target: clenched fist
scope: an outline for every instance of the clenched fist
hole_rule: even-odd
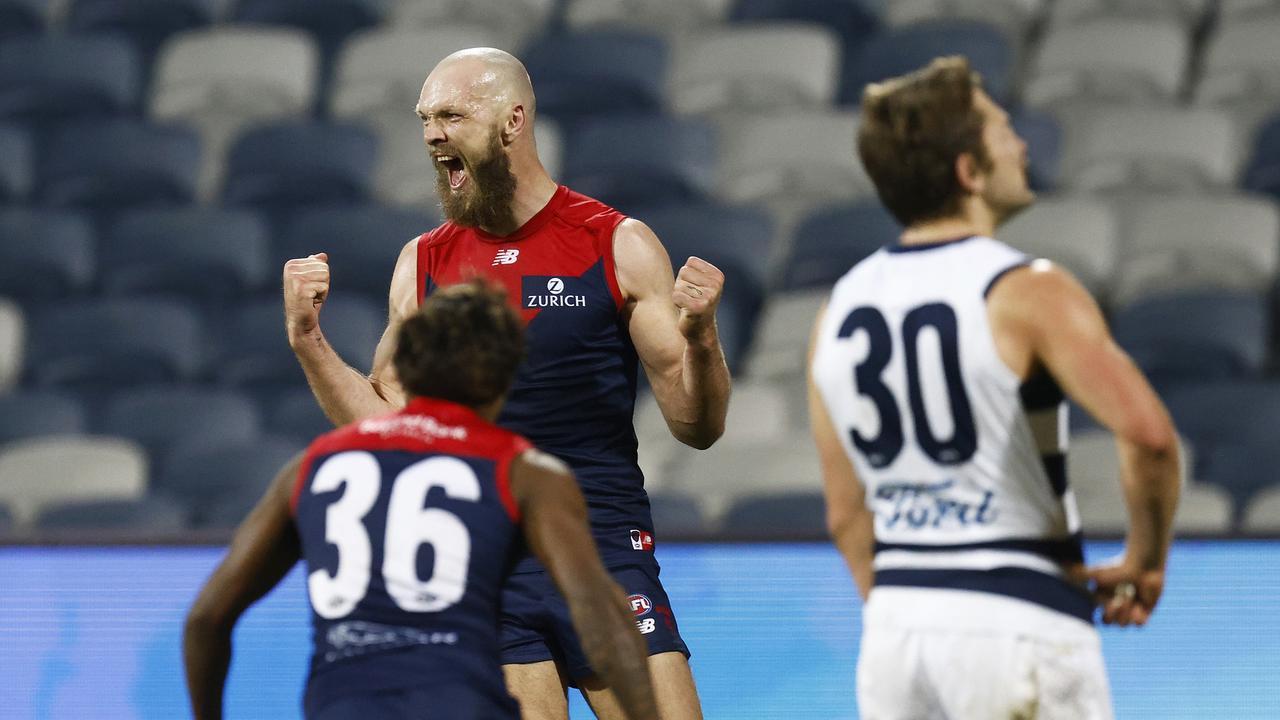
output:
[[[696,257],[690,257],[680,269],[676,278],[672,298],[680,313],[678,329],[689,342],[707,341],[707,333],[715,333],[715,313],[724,287],[724,274],[712,264]]]
[[[316,331],[319,325],[319,312],[329,292],[330,276],[327,253],[322,252],[303,258],[289,260],[284,266],[283,277],[285,320],[290,344]]]

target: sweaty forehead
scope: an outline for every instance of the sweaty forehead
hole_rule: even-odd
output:
[[[493,71],[473,63],[459,62],[440,67],[433,71],[424,84],[419,98],[418,107],[419,112],[430,112],[446,108],[478,110],[486,106],[493,105],[498,98],[501,89],[498,77]]]

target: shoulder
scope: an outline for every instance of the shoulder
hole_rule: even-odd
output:
[[[557,217],[562,221],[574,226],[589,227],[606,227],[611,229],[627,218],[624,214],[605,203],[563,186],[564,197],[556,211]]]
[[[998,323],[1010,323],[1012,327],[1020,326],[1045,330],[1082,321],[1094,322],[1100,315],[1100,310],[1092,297],[1079,281],[1067,270],[1045,259],[1035,259],[1015,267],[995,277],[987,295],[988,314]]]
[[[412,245],[415,249],[431,249],[449,243],[461,235],[464,229],[452,222],[446,222],[426,232],[410,241],[408,245]]]

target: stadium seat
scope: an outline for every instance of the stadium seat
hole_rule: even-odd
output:
[[[790,110],[790,117],[803,116],[801,109],[822,109],[830,107],[836,94],[840,56],[839,40],[833,32],[820,26],[801,23],[773,23],[753,26],[726,26],[706,32],[679,44],[674,54],[670,88],[671,108],[679,114],[719,113],[729,115],[737,111]],[[794,140],[799,135],[789,133],[789,139]]]
[[[236,206],[255,206],[270,211],[286,211],[309,205],[354,204],[368,199],[372,189],[374,164],[377,158],[377,142],[373,133],[357,125],[303,122],[271,124],[248,130],[235,141],[229,153],[226,180],[222,195],[224,204]]]
[[[721,524],[721,536],[757,539],[792,540],[826,540],[828,536],[826,521],[826,504],[822,492],[771,493],[741,497],[730,506]]]
[[[694,539],[706,537],[711,534],[709,525],[702,513],[696,498],[683,493],[669,492],[649,494],[649,503],[655,531],[658,537],[664,540],[672,538],[685,539]]]
[[[1104,301],[1109,297],[1119,256],[1119,221],[1109,203],[1084,196],[1058,196],[1039,199],[1035,204],[1015,217],[997,232],[999,239],[1032,256],[1050,259],[1073,273],[1090,292]]]
[[[13,118],[42,124],[82,114],[89,108],[97,119],[129,113],[137,108],[143,80],[139,53],[122,37],[49,35],[10,38],[0,44],[0,118]]]
[[[441,60],[456,51],[474,47],[500,47],[500,36],[485,26],[446,24],[428,28],[375,29],[355,35],[342,49],[337,59],[333,88],[330,98],[330,112],[335,117],[356,120],[365,116],[392,113],[402,114],[416,123],[411,107],[416,103],[426,77]]]
[[[129,38],[142,52],[145,57],[151,58],[166,39],[178,32],[211,25],[215,20],[219,10],[220,0],[132,0],[128,2],[117,0],[71,0],[65,19],[66,28],[76,32],[98,32],[119,34]]]
[[[299,388],[270,397],[262,405],[262,409],[266,415],[266,429],[270,434],[309,443],[324,433],[334,430],[334,424],[327,417],[309,388]]]
[[[873,195],[874,189],[862,166],[856,150],[857,117],[851,112],[746,113],[741,116],[723,119],[719,124],[720,154],[717,183],[719,197],[731,203],[777,205],[787,202],[799,203],[802,208]],[[785,132],[786,140],[780,139],[779,132]]]
[[[1177,382],[1259,377],[1267,359],[1267,337],[1270,324],[1267,305],[1262,295],[1206,291],[1159,296],[1139,301],[1116,312],[1113,325],[1116,338],[1157,386],[1165,387]]]
[[[681,34],[690,35],[722,22],[726,17],[734,0],[568,0],[564,13],[564,20],[567,26],[575,30],[623,29],[676,35]]]
[[[50,11],[50,0],[0,0],[0,41],[24,35],[38,35],[44,30],[48,22]]]
[[[29,345],[26,377],[36,387],[59,386],[98,390],[135,385],[182,381],[194,378],[200,369],[205,353],[205,342],[197,316],[187,305],[171,301],[131,299],[97,299],[90,301],[72,301],[54,304],[37,311],[29,325]]]
[[[395,264],[406,243],[434,227],[439,221],[431,214],[404,209],[370,206],[328,208],[302,211],[289,220],[272,253],[271,266],[279,269],[288,259],[305,257],[322,251],[328,254],[334,285],[344,291],[355,291],[379,298],[387,296]]]
[[[23,366],[23,358],[25,351],[25,321],[20,307],[8,299],[0,297],[0,398],[18,382]]]
[[[1220,536],[1230,533],[1233,529],[1236,510],[1235,503],[1230,493],[1219,487],[1205,483],[1194,483],[1183,486],[1174,520],[1174,531],[1180,536],[1189,535],[1203,535]]]
[[[1197,466],[1210,463],[1215,453],[1221,449],[1241,446],[1266,448],[1274,446],[1274,429],[1280,426],[1280,385],[1271,382],[1238,380],[1207,383],[1170,389],[1163,397],[1179,431],[1188,439],[1198,458]],[[1202,472],[1195,475],[1203,479]]]
[[[1063,186],[1077,191],[1096,192],[1124,190],[1160,192],[1195,191],[1232,185],[1236,180],[1242,154],[1237,129],[1229,116],[1218,110],[1203,108],[1185,110],[1153,107],[1100,106],[1073,109],[1067,119],[1067,152],[1064,158]]]
[[[131,119],[103,120],[80,120],[62,126],[53,132],[39,166],[35,198],[44,205],[62,207],[74,206],[94,210],[115,210],[132,207],[186,204],[195,200],[201,155],[200,140],[194,131],[178,125],[157,126]]]
[[[243,211],[199,208],[143,210],[125,213],[115,220],[103,237],[100,248],[102,291],[110,295],[169,294],[198,301],[223,303],[268,286],[268,278],[278,279],[280,268],[269,262],[268,230],[264,222],[254,214]]]
[[[1135,20],[1100,21],[1052,28],[1042,44],[1024,94],[1027,104],[1038,107],[1051,107],[1082,102],[1112,102],[1166,104],[1172,103],[1183,89],[1190,55],[1190,36],[1177,21]]]
[[[41,512],[35,523],[37,529],[43,532],[88,531],[97,534],[105,532],[112,536],[125,535],[131,538],[147,535],[177,534],[187,529],[187,509],[174,500],[163,497],[145,497],[137,499],[121,499],[78,501],[50,505]]]
[[[759,23],[771,23],[789,21],[812,23],[824,26],[838,35],[843,46],[847,48],[856,46],[875,33],[879,25],[879,14],[865,0],[737,0],[730,15],[730,20],[734,22]]]
[[[793,429],[788,407],[790,401],[776,383],[745,380],[740,379],[734,386],[730,401],[724,434],[717,442],[718,446],[730,451],[735,448],[753,446],[761,444],[775,444],[784,440]]]
[[[1056,26],[1075,25],[1100,20],[1113,20],[1118,19],[1152,21],[1176,21],[1188,34],[1203,21],[1214,0],[1055,0],[1051,5],[1051,22]]]
[[[791,253],[783,268],[780,288],[787,290],[799,290],[815,288],[828,288],[860,261],[884,246],[897,242],[903,228],[881,204],[874,200],[824,208],[806,217],[796,229]]]
[[[1063,136],[1063,129],[1056,119],[1049,114],[1027,109],[1019,109],[1012,114],[1011,122],[1015,130],[1027,145],[1028,163],[1027,176],[1030,187],[1038,193],[1056,188],[1060,177]]]
[[[322,47],[332,51],[352,32],[377,24],[382,21],[387,9],[386,0],[237,0],[231,15],[231,20],[238,23],[291,26],[305,30],[320,41]]]
[[[67,212],[39,211],[24,209],[0,209],[0,294],[20,300],[59,298],[83,292],[92,284],[95,273],[95,254],[90,225],[82,216]]]
[[[923,22],[888,30],[871,38],[862,49],[845,53],[839,98],[842,105],[859,105],[865,86],[921,68],[937,57],[947,55],[964,55],[974,70],[982,75],[984,88],[998,103],[1007,104],[1012,100],[1015,63],[1014,48],[998,27],[985,22],[966,20],[940,20]]]
[[[77,435],[85,433],[88,427],[87,411],[83,404],[72,395],[45,391],[20,391],[7,394],[0,394],[0,445],[23,439],[52,435]]]
[[[34,149],[31,136],[24,128],[15,124],[0,124],[0,157],[6,159],[0,165],[0,206],[19,203],[25,200],[30,189],[34,173]]]
[[[139,443],[154,457],[162,457],[171,450],[191,442],[229,442],[250,440],[259,434],[262,424],[257,405],[247,395],[231,390],[206,388],[197,386],[151,386],[115,393],[105,405],[100,418],[94,425],[94,433],[128,438]]]
[[[291,388],[305,387],[305,378],[296,358],[288,345],[280,298],[250,301],[238,308],[227,309],[227,324],[218,359],[213,365],[214,374],[223,383],[268,393]],[[321,328],[327,340],[348,364],[365,372],[369,371],[374,349],[386,325],[387,312],[384,301],[376,302],[356,294],[336,290],[325,302],[320,315]]]
[[[6,505],[0,503],[0,540],[6,539],[16,534],[14,528],[15,522],[11,512]]]
[[[1015,47],[1022,45],[1032,27],[1039,19],[1048,4],[1047,0],[895,0],[884,7],[884,21],[888,26],[897,27],[939,20],[983,21],[998,26]]]
[[[1242,519],[1241,529],[1245,534],[1274,536],[1280,532],[1280,484],[1273,484],[1265,489],[1259,491],[1249,502]]]
[[[145,452],[133,442],[117,438],[75,437],[50,437],[30,439],[7,445],[0,451],[0,502],[8,505],[19,528],[28,525],[47,505],[78,500],[135,499],[143,496],[147,490],[149,469]]]
[[[564,163],[564,182],[577,191],[619,208],[705,201],[709,198],[714,187],[717,156],[716,135],[713,127],[704,120],[659,116],[600,118],[579,123],[570,136]]]
[[[1067,463],[1070,493],[1075,499],[1085,533],[1122,534],[1128,529],[1129,518],[1121,480],[1121,467],[1118,448],[1111,433],[1104,430],[1093,430],[1073,436],[1069,445]],[[1176,532],[1221,533],[1231,530],[1232,500],[1217,487],[1184,480],[1181,494],[1182,500],[1174,521]],[[1196,457],[1191,446],[1183,439],[1182,446],[1184,476],[1190,476]]]
[[[810,333],[819,311],[830,295],[830,287],[825,286],[806,290],[775,292],[768,296],[760,319],[747,365],[748,376],[752,378],[803,377],[806,372],[806,358]]]
[[[653,113],[663,110],[668,49],[665,41],[658,36],[633,32],[602,32],[550,35],[534,43],[523,52],[523,59],[536,90],[538,113],[566,122],[594,115]]]
[[[1256,135],[1250,161],[1243,175],[1243,187],[1248,190],[1267,194],[1276,199],[1280,199],[1280,114],[1277,114],[1259,129]]]
[[[231,528],[237,525],[257,502],[282,468],[305,447],[293,441],[269,436],[255,440],[229,443],[223,441],[189,445],[175,451],[164,464],[162,471],[156,478],[155,490],[180,500],[190,508],[196,525],[203,527]]]
[[[1217,4],[1218,8],[1219,23],[1224,26],[1252,22],[1259,19],[1270,19],[1276,16],[1280,16],[1280,0],[1218,0]]]
[[[1241,441],[1221,443],[1204,454],[1204,459],[1200,466],[1199,479],[1229,493],[1239,508],[1244,509],[1264,489],[1273,485],[1280,479],[1280,450],[1270,441],[1257,441],[1248,443]]]
[[[390,24],[397,27],[430,27],[443,24],[464,23],[483,25],[502,33],[506,39],[499,47],[511,49],[521,48],[529,38],[538,36],[545,30],[558,5],[558,0],[394,0]]]
[[[820,465],[809,435],[798,435],[772,443],[736,447],[732,453],[702,452],[689,453],[671,468],[680,489],[696,496],[709,516],[718,518],[734,500],[756,493],[791,492],[819,492],[823,486]],[[726,531],[740,529],[722,523]]]
[[[1202,75],[1196,89],[1196,99],[1199,104],[1231,107],[1260,105],[1264,109],[1274,109],[1280,102],[1280,80],[1274,70],[1280,62],[1280,50],[1275,39],[1280,36],[1280,10],[1274,17],[1221,27],[1211,38],[1204,56]]]
[[[1123,303],[1154,293],[1167,293],[1193,289],[1215,289],[1260,293],[1270,289],[1280,267],[1280,210],[1271,202],[1251,197],[1155,196],[1147,198],[1130,198],[1124,203],[1125,239],[1116,286],[1116,301]]]

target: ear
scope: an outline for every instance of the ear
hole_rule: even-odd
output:
[[[502,129],[502,141],[504,145],[510,145],[514,139],[525,131],[527,126],[527,117],[523,105],[518,104],[513,107],[510,112]]]
[[[985,186],[985,174],[981,169],[975,157],[970,153],[965,152],[957,156],[954,169],[960,186],[969,194],[980,194]]]

